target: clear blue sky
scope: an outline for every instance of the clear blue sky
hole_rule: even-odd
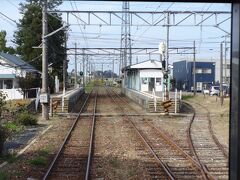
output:
[[[215,27],[202,27],[170,27],[170,47],[175,47],[192,46],[194,39],[196,42],[197,52],[196,59],[212,59],[214,60],[219,59],[219,52],[220,42],[224,40],[223,36],[227,34]],[[68,47],[73,47],[76,41],[78,47],[120,47],[121,26],[87,26],[85,27],[77,25],[70,25]],[[206,11],[231,11],[231,4],[197,3],[178,3],[142,2],[130,2],[130,10],[135,11],[162,11],[166,10],[179,11],[197,11],[201,10]],[[151,27],[141,26],[142,22],[139,22],[139,27],[131,27],[131,31],[133,42],[133,47],[153,47],[158,48],[159,42],[166,39],[166,27],[159,26]],[[64,1],[62,5],[57,9],[64,10],[122,10],[122,2],[80,1]],[[0,12],[6,15],[17,22],[21,17],[19,13],[19,3],[25,1],[17,0],[1,0]],[[13,38],[13,33],[16,29],[16,24],[12,22],[0,14],[0,22],[1,26],[0,30],[7,30],[7,45],[15,46],[11,41]],[[172,55],[168,58],[170,63],[184,59],[191,59],[193,55]],[[112,62],[112,59],[100,58],[91,58],[96,62]],[[68,71],[70,72],[74,67],[74,57],[69,55],[70,62]],[[230,19],[221,26],[230,33]],[[149,56],[138,56],[138,62],[148,60]],[[70,19],[70,24],[77,24],[77,20],[72,15]],[[108,65],[104,65],[104,70],[111,69],[112,66]],[[151,59],[159,59],[159,55],[151,56]],[[118,73],[118,61],[115,67],[115,72]],[[137,57],[133,55],[133,63],[135,63]],[[82,59],[79,55],[78,62],[80,63]],[[214,22],[214,18],[208,20]],[[63,15],[64,21],[67,18]],[[102,69],[99,64],[98,69]]]

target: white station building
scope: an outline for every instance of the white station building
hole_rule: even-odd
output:
[[[163,87],[163,80],[162,63],[159,61],[153,60],[149,60],[140,63],[129,66],[128,66],[122,70],[126,72],[126,77],[124,77],[124,82],[123,84],[124,88],[132,89],[133,90],[143,92],[151,92],[154,88],[155,92],[157,92],[162,91]]]

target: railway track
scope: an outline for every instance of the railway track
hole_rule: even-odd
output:
[[[153,129],[154,129],[164,136],[169,139],[173,139],[174,142],[167,144],[172,144],[172,146],[179,146],[175,142],[181,141],[179,148],[185,152],[194,159],[197,163],[196,167],[201,171],[202,177],[204,179],[228,179],[228,161],[227,163],[228,157],[227,152],[218,140],[216,136],[214,135],[211,123],[210,112],[203,106],[196,104],[207,111],[206,116],[196,113],[195,112],[192,118],[187,129],[186,128],[187,134],[187,144],[186,142],[186,138],[181,138],[181,140],[173,137],[173,138],[165,134],[164,131],[160,130],[162,128],[157,128],[152,125],[148,122],[144,121],[141,121],[146,124],[146,122],[149,126],[153,126],[150,129],[145,125],[139,127],[139,128],[143,127],[145,128],[144,132],[149,135],[149,134],[153,133]],[[202,136],[201,130],[193,129],[193,123],[196,118],[206,118],[207,122],[202,121],[201,128],[204,132]],[[183,130],[179,135],[182,137],[186,136],[186,132],[185,134]],[[126,99],[122,97],[126,103]],[[158,143],[156,141],[153,145]],[[199,129],[198,125],[195,126]],[[200,142],[197,140],[201,139]],[[200,143],[200,147],[199,144],[197,144]],[[209,130],[207,131],[204,130]],[[167,145],[166,148],[167,150]],[[171,170],[171,165],[170,168]]]
[[[43,179],[89,179],[91,161],[92,157],[92,148],[94,136],[95,117],[97,100],[97,94],[98,94],[95,88],[89,95],[86,99],[78,115],[70,129],[62,144],[60,148],[49,167]],[[87,112],[91,115],[82,117],[81,114],[84,112]]]
[[[163,132],[156,128],[148,122],[144,120],[140,119],[136,120],[128,118],[128,119],[135,128],[137,132],[142,138],[143,140],[155,155],[157,157],[161,157],[162,164],[166,166],[166,168],[170,172],[166,174],[171,174],[174,179],[191,179],[195,178],[200,179],[209,179],[205,175],[203,169],[201,165],[174,142],[166,135]],[[125,104],[125,108],[127,103],[125,99],[121,97],[113,91],[118,97]],[[120,103],[118,100],[118,105]],[[126,114],[129,113],[125,111]]]
[[[135,149],[138,156],[144,162],[144,166],[151,179],[228,179],[227,159],[216,143],[211,136],[210,123],[207,118],[208,117],[197,113],[192,117],[191,121],[186,122],[189,126],[182,130],[178,138],[171,136],[160,128],[155,126],[151,121],[146,121],[142,116],[131,116],[131,114],[140,114],[130,107],[127,101],[126,97],[121,96],[110,88],[105,88],[107,94],[98,95],[103,99],[110,98],[117,110],[116,112],[123,114],[124,124],[134,138]],[[93,141],[97,99],[97,93],[95,90],[86,100],[80,112],[53,161],[43,179],[90,179],[94,177],[105,177],[107,172],[104,172],[101,165],[102,157],[95,154],[93,158],[91,157],[93,153]],[[82,112],[86,112],[84,116],[81,116]],[[109,111],[114,107],[111,104]],[[99,111],[100,113],[101,105]]]
[[[188,135],[189,143],[192,148],[192,152],[194,156],[204,169],[206,176],[210,179],[224,179],[228,179],[228,153],[220,143],[215,135],[214,135],[211,122],[210,116],[210,112],[203,106],[197,103],[192,103],[193,108],[195,109],[194,115],[189,125],[188,131]],[[199,114],[199,108],[200,108],[206,112],[204,114],[200,113]],[[198,110],[197,112],[196,110],[197,108]]]

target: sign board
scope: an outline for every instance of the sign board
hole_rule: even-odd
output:
[[[49,99],[49,97],[47,93],[42,93],[44,94],[40,94],[40,103],[48,103]]]

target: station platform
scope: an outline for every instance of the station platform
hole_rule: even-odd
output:
[[[131,99],[138,104],[143,107],[146,111],[146,112],[155,113],[165,113],[165,109],[162,103],[166,100],[164,96],[164,93],[160,92],[156,92],[154,93],[151,91],[142,92],[131,89],[126,88],[122,88],[122,93],[126,95],[127,97]],[[169,99],[171,99],[171,105],[168,109],[170,114],[171,113],[178,113],[180,112],[181,104],[181,93],[179,92],[169,92]]]
[[[50,95],[50,99],[49,110],[50,114],[62,113],[66,113],[71,112],[74,106],[77,102],[79,99],[85,92],[83,87],[77,87],[79,88],[74,88],[66,90],[65,94],[63,96],[63,92],[61,91],[58,93],[52,94]]]

